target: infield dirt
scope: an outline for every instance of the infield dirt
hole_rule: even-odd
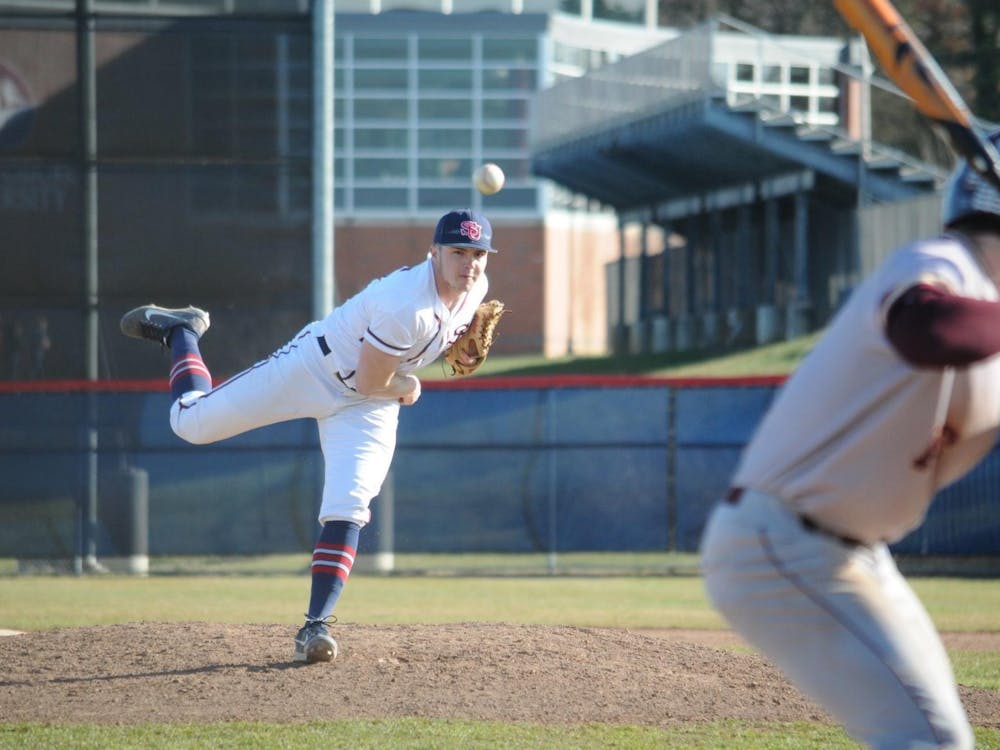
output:
[[[758,656],[740,647],[740,641],[728,631],[644,631],[480,623],[440,625],[336,625],[334,630],[341,656],[333,663],[297,666],[290,661],[295,626],[266,624],[162,623],[144,622],[28,633],[0,639],[0,716],[6,721],[77,723],[207,722],[251,720],[282,722],[350,718],[409,717],[483,719],[545,723],[600,722],[659,726],[720,719],[760,721],[830,720]],[[974,725],[1000,728],[1000,692],[962,687],[962,698]],[[1000,634],[944,634],[949,649],[1000,650]]]

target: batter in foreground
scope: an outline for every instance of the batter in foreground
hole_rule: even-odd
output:
[[[708,596],[730,625],[839,722],[854,739],[878,749],[973,748],[974,742],[947,655],[928,614],[900,573],[887,547],[920,525],[937,491],[967,473],[995,446],[1000,421],[1000,255],[1000,193],[965,166],[951,176],[944,200],[944,234],[898,249],[851,297],[817,345],[782,389],[744,453],[726,497],[713,510],[702,541],[702,562]]]
[[[438,222],[427,258],[415,266],[405,267],[375,281],[320,320],[306,325],[283,348],[215,387],[199,350],[199,339],[209,327],[209,313],[194,307],[175,310],[147,304],[125,314],[120,325],[124,334],[164,344],[172,353],[170,426],[179,437],[193,444],[213,443],[267,425],[299,418],[316,419],[326,470],[319,517],[320,530],[312,558],[310,598],[305,623],[295,637],[294,660],[304,662],[330,661],[337,656],[337,645],[326,626],[354,563],[361,529],[370,521],[370,504],[386,478],[395,447],[399,408],[414,404],[421,395],[421,383],[412,372],[432,362],[458,341],[462,344],[489,286],[485,272],[488,254],[493,252],[491,223],[479,213],[463,210],[446,213]]]

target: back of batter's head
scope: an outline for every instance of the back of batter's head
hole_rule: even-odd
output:
[[[967,163],[963,162],[953,172],[946,186],[942,209],[943,224],[946,228],[970,231],[988,231],[1000,234],[1000,191],[991,183],[970,167]],[[1000,146],[1000,130],[989,136],[994,145]]]

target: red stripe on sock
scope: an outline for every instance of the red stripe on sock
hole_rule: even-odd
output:
[[[314,574],[334,576],[345,582],[348,578],[350,574],[350,569],[346,570],[340,565],[325,565],[317,564],[315,561],[311,567],[311,573]]]
[[[316,573],[336,576],[345,582],[353,567],[356,551],[353,547],[345,545],[334,545],[326,543],[319,543],[314,551],[311,572]]]
[[[328,550],[331,552],[345,552],[353,557],[357,554],[357,550],[345,544],[331,544],[328,542],[316,542],[316,551],[323,550]]]
[[[203,373],[207,376],[209,372],[204,362],[201,358],[194,355],[189,355],[175,361],[170,374],[171,379],[174,379],[177,375],[187,371],[199,371]]]

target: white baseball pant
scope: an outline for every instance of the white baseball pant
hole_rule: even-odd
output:
[[[804,693],[831,714],[855,740],[880,750],[939,748],[962,750],[974,748],[973,735],[959,697],[949,659],[929,615],[898,570],[886,545],[850,546],[824,534],[804,528],[799,517],[780,499],[747,489],[737,504],[720,503],[712,512],[702,542],[701,554],[705,586],[711,601],[733,628],[775,665]]]
[[[189,443],[206,444],[226,439],[263,426],[300,418],[316,418],[325,464],[325,477],[319,521],[346,520],[366,524],[370,519],[369,503],[379,492],[388,472],[395,448],[399,406],[395,400],[365,398],[341,383],[329,358],[324,357],[317,339],[322,330],[318,322],[304,328],[287,344],[271,355],[212,389],[209,393],[178,399],[171,407],[170,422],[174,433]]]

